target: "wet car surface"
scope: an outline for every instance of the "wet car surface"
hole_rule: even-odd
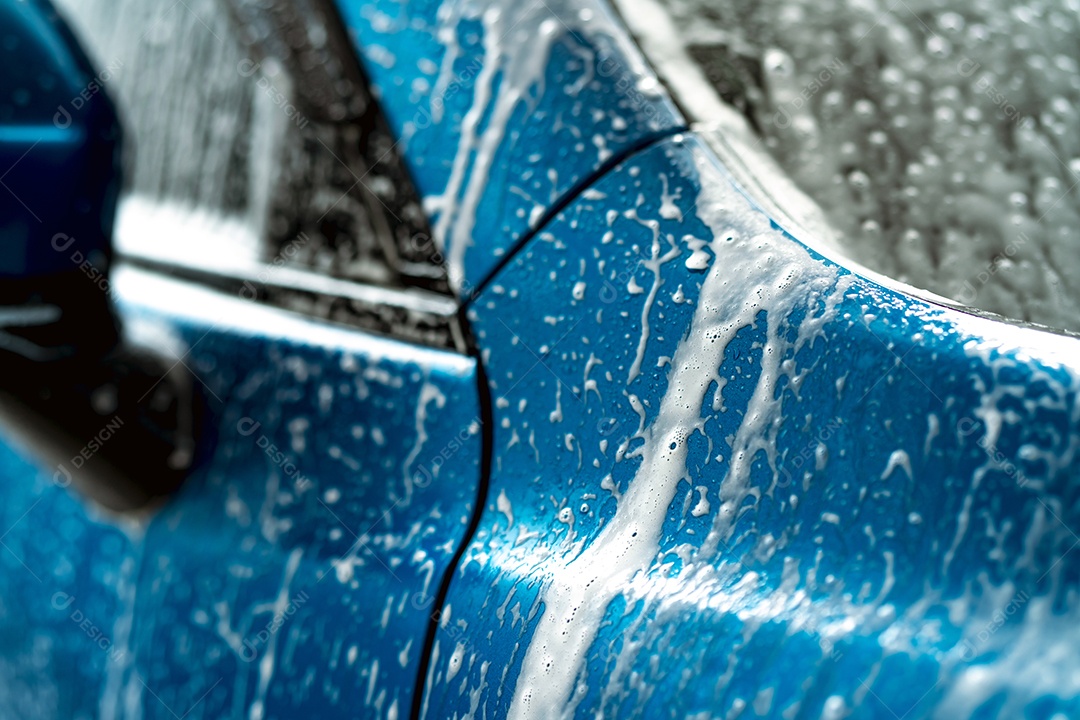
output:
[[[345,221],[291,228],[253,256],[235,249],[220,224],[184,245],[202,227],[139,188],[120,199],[108,288],[123,343],[159,357],[166,386],[189,382],[195,443],[182,487],[141,509],[109,509],[86,497],[82,469],[133,430],[97,393],[101,429],[50,463],[6,415],[0,461],[4,478],[0,682],[3,713],[31,717],[957,717],[1068,717],[1076,713],[1076,454],[1080,441],[1078,339],[990,318],[868,274],[828,250],[739,164],[737,137],[679,109],[611,7],[601,2],[516,4],[339,2],[335,12],[427,220],[400,245],[418,250],[408,261],[443,269],[424,274],[383,244],[369,256],[384,269],[362,276],[290,251],[342,237]],[[4,130],[4,153],[47,184],[49,173],[22,135]],[[201,33],[200,8],[173,7],[160,17]],[[349,199],[369,178],[346,157],[346,181],[332,198]],[[51,6],[37,1],[7,11],[48,19]],[[40,278],[71,262],[45,253]],[[53,127],[52,98],[30,127]],[[87,188],[121,173],[119,167],[90,175]],[[110,217],[115,197],[95,208]]]

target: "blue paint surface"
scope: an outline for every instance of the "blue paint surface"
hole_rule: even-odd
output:
[[[701,405],[697,427],[686,428],[685,473],[670,501],[644,493],[641,507],[663,502],[667,512],[653,558],[632,581],[612,594],[597,633],[578,663],[576,715],[682,717],[701,712],[722,716],[746,706],[767,717],[912,717],[1046,717],[1080,712],[1080,701],[1067,664],[1055,670],[1044,664],[1048,647],[1073,663],[1078,557],[1073,555],[1080,417],[1078,341],[1016,329],[927,305],[839,270],[777,230],[739,193],[709,149],[692,137],[663,143],[627,161],[572,204],[505,268],[471,310],[495,402],[495,460],[487,508],[446,599],[460,637],[444,639],[427,691],[428,717],[447,717],[479,704],[490,714],[506,713],[530,643],[552,593],[581,583],[582,558],[594,552],[633,482],[655,483],[650,476],[634,478],[674,372],[670,360],[688,332],[707,273],[686,267],[694,238],[711,241],[726,232],[750,261],[726,268],[744,303],[767,295],[770,263],[785,245],[805,257],[786,281],[796,288],[789,304],[764,303],[752,322],[735,328],[713,381],[684,400]],[[737,435],[755,408],[750,398],[763,387],[763,353],[779,352],[772,407],[783,408],[743,458],[745,492],[736,492]],[[655,287],[640,373],[628,383],[642,331],[642,311]],[[697,214],[706,204],[717,218],[707,226]],[[655,277],[649,264],[670,251]],[[734,514],[730,524],[716,518],[722,507]],[[674,196],[673,209],[660,207],[664,193]]]
[[[0,715],[6,717],[73,718],[98,716],[98,693],[106,687],[111,663],[124,662],[128,654],[117,646],[114,620],[122,614],[123,594],[130,591],[135,565],[132,543],[122,529],[89,514],[83,503],[69,491],[52,484],[52,472],[42,471],[29,456],[6,443],[0,445],[0,474],[4,479],[0,557],[0,679]]]
[[[39,277],[73,270],[81,259],[91,258],[98,267],[106,267],[111,254],[109,242],[120,178],[120,129],[113,106],[104,92],[102,76],[96,74],[68,30],[47,1],[0,1],[0,64],[5,68],[0,75],[0,279]],[[80,260],[73,263],[70,257],[78,251]]]
[[[412,2],[336,0],[344,20],[355,39],[368,74],[432,218],[435,235],[459,293],[466,297],[517,241],[576,186],[607,163],[653,137],[676,131],[684,123],[605,1],[528,3]]]
[[[613,717],[758,716],[784,718],[1072,717],[1080,714],[1076,492],[1080,441],[1079,341],[1010,327],[927,304],[853,275],[785,235],[741,194],[706,145],[694,136],[643,144],[678,131],[682,122],[605,4],[362,3],[338,0],[429,209],[459,293],[467,298],[547,213],[562,208],[494,278],[469,308],[494,414],[490,485],[476,537],[464,537],[481,482],[480,402],[475,361],[328,326],[129,271],[119,283],[128,330],[189,366],[210,407],[199,469],[176,497],[150,517],[120,519],[97,511],[5,437],[0,449],[4,494],[0,550],[0,715],[16,717],[404,717],[419,676],[425,678],[424,717],[500,717],[511,711],[525,677],[547,678],[527,709]],[[78,173],[114,158],[111,111],[58,128],[52,115],[93,80],[61,27],[26,13],[46,6],[6,2],[0,10],[41,37],[66,84],[33,96],[32,112],[0,116],[2,158],[34,157],[20,186],[64,198],[86,191]],[[38,231],[7,196],[0,274],[55,271],[25,238]],[[110,179],[98,199],[73,205],[98,229],[79,236],[103,239],[111,222]],[[438,621],[428,668],[420,656],[433,613]],[[444,605],[432,604],[444,574],[454,577]],[[73,167],[71,185],[42,183]],[[545,642],[557,662],[536,662]]]
[[[408,714],[433,595],[464,532],[477,489],[479,446],[474,362],[319,324],[166,281],[143,279],[126,297],[126,322],[177,352],[199,379],[212,411],[202,466],[146,526],[118,519],[95,520],[97,512],[32,469],[5,447],[7,551],[0,576],[9,584],[0,631],[15,640],[0,647],[8,693],[0,699],[2,708],[35,707],[34,717],[111,716],[110,707],[126,718],[137,708],[142,717],[286,717]],[[116,657],[100,649],[49,598],[63,591],[116,647]],[[69,680],[68,664],[79,666],[79,680]]]

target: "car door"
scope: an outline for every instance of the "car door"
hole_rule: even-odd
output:
[[[285,128],[270,149],[321,142],[337,168],[316,200],[274,204],[249,163],[237,190],[235,165],[186,164],[183,132],[213,127],[220,118],[170,116],[190,110],[183,104],[149,120],[124,103],[146,89],[147,58],[136,51],[181,52],[197,30],[211,47],[233,26],[207,5],[157,7],[128,55],[91,63],[48,2],[2,3],[8,66],[33,61],[34,73],[6,73],[2,124],[5,330],[11,338],[3,363],[30,345],[75,355],[83,365],[100,360],[87,343],[115,326],[123,348],[135,348],[159,368],[132,403],[150,407],[164,387],[175,401],[159,411],[173,418],[177,441],[170,456],[187,478],[169,497],[150,501],[90,477],[86,469],[108,456],[137,487],[156,490],[175,468],[133,461],[145,436],[117,409],[132,392],[125,377],[87,391],[88,408],[99,415],[87,436],[41,453],[57,436],[30,428],[27,418],[65,424],[47,404],[17,415],[11,396],[41,374],[59,388],[80,365],[50,365],[51,356],[18,356],[28,375],[6,373],[0,467],[4,479],[0,541],[0,714],[12,717],[402,717],[410,711],[423,662],[434,597],[465,536],[478,493],[481,451],[478,372],[437,261],[407,257],[415,231],[402,236],[402,254],[378,245],[365,232],[385,230],[359,194],[383,174],[360,175],[357,152],[359,109],[319,106],[317,78],[309,82],[305,122],[296,120],[259,66],[271,61],[241,56],[226,70],[248,100],[256,96]],[[110,94],[145,160],[127,160],[127,190],[117,206],[119,133]],[[187,205],[148,180],[193,171]],[[69,5],[68,15],[98,53],[117,49]],[[83,312],[66,289],[90,279],[102,311]],[[154,176],[155,153],[172,165]],[[383,194],[389,216],[406,212]],[[205,185],[220,180],[225,195],[205,192]],[[280,229],[252,235],[264,220]],[[157,145],[171,137],[180,151]],[[57,318],[35,309],[57,307]]]
[[[449,287],[468,308],[478,389],[476,422],[483,444],[477,506],[436,592],[419,596],[430,629],[419,665],[424,691],[411,696],[412,716],[527,716],[1001,717],[1075,715],[1073,619],[1077,405],[1076,340],[993,321],[922,299],[815,251],[814,236],[789,217],[725,118],[694,116],[725,128],[688,127],[608,6],[601,3],[493,4],[340,2],[339,6],[433,221],[431,248],[447,259]],[[193,625],[229,635],[230,602],[208,590],[198,612],[173,635],[148,604],[132,615],[151,628],[142,658],[173,695],[203,706],[194,688],[211,679],[188,664]],[[276,669],[290,646],[277,639],[258,674],[223,674],[244,693],[209,689],[216,713],[257,714],[304,699],[338,668],[336,660],[312,665],[306,682]],[[257,607],[268,623],[230,647],[266,649],[303,609],[284,588],[309,556],[290,547]],[[146,708],[143,675],[127,670],[109,677],[128,700],[124,713]],[[162,297],[160,280],[135,271],[119,281],[133,297]],[[401,698],[375,682],[362,700],[385,712],[403,713]],[[280,460],[255,413],[236,420]],[[462,441],[453,435],[430,462],[442,468]],[[187,598],[190,569],[161,584]],[[169,289],[187,301],[178,317],[199,316],[199,298]],[[189,256],[184,273],[206,279],[206,269]],[[358,694],[353,675],[328,691]],[[110,577],[99,584],[106,598],[125,585]],[[201,657],[228,658],[223,640]],[[142,302],[150,319],[162,311],[159,300]],[[164,567],[184,564],[161,552]],[[35,676],[16,662],[14,676]]]
[[[371,75],[389,86],[435,88],[395,116],[406,136],[464,153],[463,170],[482,173],[476,192],[533,198],[536,172],[514,166],[513,151],[547,161],[555,171],[587,161],[590,109],[615,127],[639,129],[636,141],[617,145],[604,133],[592,144],[616,149],[548,203],[516,213],[519,240],[479,274],[470,264],[494,234],[475,234],[460,266],[492,411],[492,460],[481,520],[449,582],[420,710],[421,717],[1064,717],[1076,714],[1074,625],[1076,448],[1079,440],[1077,339],[977,316],[825,256],[805,217],[783,201],[786,181],[754,154],[754,136],[710,97],[679,97],[698,123],[688,130],[679,112],[670,108],[652,71],[640,61],[625,30],[604,4],[361,4],[341,1],[348,23],[367,44]],[[676,88],[692,69],[661,41],[655,49]],[[471,207],[441,204],[473,230],[501,215],[476,215]],[[663,38],[663,17],[643,6],[633,19]],[[444,162],[433,186],[470,187]],[[532,142],[555,128],[583,141],[580,145]]]
[[[495,457],[485,513],[446,596],[457,624],[454,647],[433,661],[427,692],[431,718],[478,706],[515,717],[563,715],[830,717],[1051,717],[1074,714],[1078,695],[1065,677],[1045,669],[1048,650],[1067,667],[1077,659],[1064,633],[1075,613],[1069,589],[1076,568],[1077,340],[931,305],[848,272],[798,243],[748,200],[702,136],[661,141],[628,160],[572,203],[496,277],[469,309],[495,401]],[[1036,683],[1019,668],[1042,667]],[[485,667],[501,669],[499,683],[485,676]]]

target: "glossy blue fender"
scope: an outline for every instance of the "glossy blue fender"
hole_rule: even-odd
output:
[[[102,516],[5,440],[0,455],[4,486],[0,623],[0,706],[8,715],[42,717],[403,716],[419,674],[425,688],[418,710],[423,717],[580,716],[842,718],[1072,717],[1080,714],[1077,563],[1080,342],[935,306],[854,275],[786,234],[741,191],[702,137],[679,133],[683,123],[606,4],[362,3],[338,0],[433,218],[437,238],[474,327],[477,359],[412,348],[129,271],[116,283],[131,333],[188,363],[214,403],[200,470],[164,510],[139,522]],[[483,498],[475,534],[466,535],[477,496]],[[445,572],[451,577],[446,596],[431,604]],[[480,478],[481,453],[489,451],[490,477]]]
[[[443,612],[453,619],[437,638],[425,704],[426,716],[737,717],[1071,717],[1080,713],[1077,577],[1077,449],[1080,445],[1080,341],[1014,327],[930,305],[851,274],[785,234],[740,191],[706,144],[692,136],[665,141],[625,162],[568,206],[498,275],[469,311],[488,372],[494,412],[494,464],[484,518],[456,573]]]

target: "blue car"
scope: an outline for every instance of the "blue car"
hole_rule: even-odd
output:
[[[996,318],[873,274],[835,254],[729,107],[681,92],[683,67],[657,46],[646,56],[607,0],[273,0],[53,0],[0,0],[0,718],[884,718],[1080,718],[1080,341],[1073,335]]]

